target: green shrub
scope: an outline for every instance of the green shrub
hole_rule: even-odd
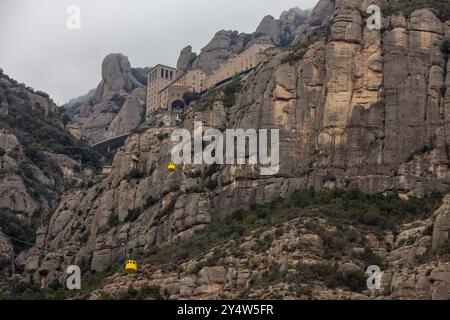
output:
[[[426,8],[431,9],[435,13],[437,17],[443,21],[447,21],[450,17],[450,2],[446,0],[399,0],[382,6],[381,10],[382,14],[388,16],[403,13],[407,18],[416,10]]]
[[[110,214],[109,219],[109,224],[112,228],[117,226],[121,223],[120,222],[118,217],[114,212]]]
[[[142,208],[135,208],[133,209],[128,209],[128,213],[127,217],[125,221],[128,222],[133,222],[137,220],[141,214],[142,212]]]
[[[217,179],[213,179],[211,178],[207,180],[206,185],[205,185],[207,189],[212,190],[214,190],[216,187],[217,189],[218,183]]]
[[[135,128],[134,130],[132,130],[131,134],[141,134],[147,131],[147,129],[143,127],[139,127]],[[162,127],[161,125],[160,127]]]
[[[50,99],[50,97],[47,93],[40,91],[36,91],[35,94],[41,96],[45,98]]]
[[[309,283],[315,280],[324,282],[326,286],[333,289],[339,287],[347,287],[350,291],[357,292],[363,291],[366,287],[366,283],[367,277],[361,272],[349,272],[343,273],[338,270],[337,264],[329,264],[325,263],[321,264],[308,264],[300,263],[295,267],[298,272],[295,276],[295,281],[303,283]]]
[[[450,54],[450,42],[449,40],[445,40],[442,44],[441,46],[441,50],[444,55],[445,55],[445,56],[447,60]]]
[[[161,300],[163,299],[160,293],[161,292],[161,288],[159,286],[153,285],[148,285],[146,284],[142,286],[138,292],[138,298],[152,298],[157,300]]]
[[[376,265],[382,268],[385,267],[386,264],[381,257],[377,255],[368,247],[366,247],[362,253],[354,255],[363,261],[365,266],[369,266]]]
[[[367,277],[364,273],[355,271],[351,271],[353,272],[350,272],[339,275],[339,281],[342,285],[347,287],[350,291],[355,292],[360,292],[364,291],[367,287]]]
[[[59,281],[58,279],[54,279],[48,286],[50,288],[54,290],[55,291],[57,291],[59,289],[63,288],[63,287]]]
[[[115,103],[118,106],[116,107],[122,108],[126,100],[126,98],[117,94],[115,94],[111,99],[111,101]]]
[[[236,102],[236,95],[240,92],[241,88],[241,84],[239,79],[237,78],[233,80],[223,88],[224,97],[223,99],[224,107],[227,108],[232,107]]]
[[[19,97],[21,99],[28,101],[30,100],[30,96],[26,93],[22,91],[18,91],[20,92],[16,92],[17,97]]]
[[[432,224],[431,224],[430,225],[426,227],[423,233],[424,236],[432,236],[433,234],[434,229],[434,225]]]
[[[212,164],[205,168],[204,172],[201,175],[202,180],[206,180],[204,179],[211,177],[214,173],[218,172],[219,168],[220,168],[219,165],[215,164]]]
[[[133,169],[125,176],[125,180],[129,181],[143,178],[146,175],[143,172],[138,169]]]
[[[262,279],[261,279],[263,284],[268,284],[278,282],[280,282],[280,280],[283,280],[284,272],[283,274],[280,270],[280,265],[277,263],[271,263],[273,264],[269,265],[268,269],[262,273]]]
[[[185,192],[187,194],[199,193],[203,193],[204,191],[204,189],[200,186],[192,186],[194,187],[187,188]]]
[[[186,105],[189,105],[191,102],[199,100],[201,98],[201,94],[197,92],[185,92],[183,95],[183,99]]]
[[[168,138],[169,136],[170,135],[166,132],[167,133],[159,133],[155,134],[155,137],[159,140],[161,141]]]
[[[13,248],[16,255],[25,250],[31,247],[27,244],[22,242],[34,243],[36,237],[34,224],[30,224],[26,221],[18,218],[11,212],[8,209],[0,208],[0,224],[2,233],[20,240],[24,242],[15,241],[12,242]]]
[[[188,178],[195,179],[201,177],[202,173],[201,170],[197,170],[193,171],[188,171],[190,172],[186,173],[186,177]]]
[[[356,190],[325,190],[317,192],[312,189],[295,191],[288,199],[281,199],[265,205],[254,205],[248,210],[240,210],[222,219],[213,220],[207,227],[197,232],[190,238],[180,242],[175,245],[156,250],[155,254],[150,258],[151,262],[165,263],[182,261],[201,257],[207,250],[227,241],[247,234],[259,226],[266,225],[270,226],[291,220],[297,216],[326,218],[329,222],[340,227],[334,232],[328,231],[313,221],[305,224],[306,228],[319,235],[324,240],[325,257],[332,258],[340,258],[347,243],[358,242],[359,234],[349,226],[356,226],[360,228],[370,230],[376,233],[390,230],[394,231],[399,224],[429,217],[442,203],[442,194],[434,194],[422,199],[412,198],[408,201],[401,200],[396,196],[387,197],[381,194],[369,195]],[[358,257],[367,264],[383,265],[383,261],[367,248],[362,255]],[[269,247],[272,239],[268,238],[257,243],[256,250],[261,251]],[[154,220],[158,221],[169,212],[173,206],[159,212]],[[364,217],[369,211],[373,217],[369,219]]]
[[[36,163],[46,162],[47,158],[43,152],[40,149],[39,145],[35,144],[30,144],[32,145],[26,145],[25,149],[24,151],[26,156],[32,161]]]
[[[129,296],[133,298],[137,296],[138,292],[134,287],[130,285],[128,288],[127,292]]]
[[[282,60],[281,63],[284,64],[289,63],[287,64],[292,64],[297,62],[303,58],[307,51],[307,49],[298,49],[300,50],[292,51],[290,52],[287,57]]]
[[[148,208],[156,204],[159,200],[155,198],[154,198],[151,196],[149,196],[146,200],[146,202],[145,207]]]

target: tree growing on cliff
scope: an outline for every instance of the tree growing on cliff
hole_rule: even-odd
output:
[[[6,152],[4,148],[0,147],[0,169],[3,169],[3,158],[6,154]]]
[[[189,105],[191,102],[199,100],[201,97],[200,93],[196,92],[185,92],[183,95],[183,99],[186,105]]]
[[[446,40],[442,43],[441,50],[444,55],[445,55],[445,56],[447,60],[450,54],[450,40]]]

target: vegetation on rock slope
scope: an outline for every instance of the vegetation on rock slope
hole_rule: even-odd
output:
[[[31,88],[27,88],[0,72],[0,102],[5,101],[9,106],[8,114],[4,114],[0,115],[0,127],[8,129],[17,136],[26,149],[27,156],[46,172],[50,174],[55,173],[54,170],[45,170],[54,168],[45,168],[48,159],[43,153],[48,152],[66,155],[76,160],[80,160],[83,166],[90,167],[97,170],[102,166],[98,155],[84,143],[78,141],[66,131],[64,129],[64,125],[68,122],[66,114],[59,108],[46,112],[42,106],[37,103],[33,105],[29,95],[34,93]],[[40,93],[46,97],[47,95]]]
[[[398,0],[398,1],[390,3],[382,7],[382,13],[385,15],[392,15],[402,13],[407,16],[410,16],[413,11],[420,9],[429,8],[443,21],[450,19],[450,2],[447,0]]]
[[[407,201],[403,201],[396,196],[368,195],[356,190],[325,190],[317,192],[312,189],[307,189],[295,193],[287,199],[282,199],[267,205],[254,205],[250,211],[239,211],[221,220],[214,221],[201,231],[197,232],[194,236],[169,248],[162,248],[154,251],[149,258],[149,263],[171,264],[176,265],[186,260],[198,258],[209,249],[226,241],[242,237],[258,227],[269,227],[299,217],[310,217],[316,219],[324,219],[338,226],[354,226],[360,229],[380,234],[390,230],[395,235],[400,224],[422,218],[429,217],[441,204],[442,194],[437,193],[423,199],[413,198]],[[336,245],[335,239],[330,239],[330,246]]]
[[[358,293],[364,290],[365,278],[362,271],[343,272],[338,266],[344,261],[351,261],[355,264],[364,266],[373,265],[385,266],[386,262],[374,252],[365,239],[370,233],[382,239],[388,233],[392,233],[395,239],[398,233],[398,227],[405,223],[428,218],[441,204],[442,194],[435,194],[423,199],[412,198],[408,201],[404,201],[395,196],[367,195],[355,190],[326,190],[317,192],[310,189],[296,192],[287,199],[281,199],[267,205],[256,205],[248,210],[236,212],[230,216],[212,222],[204,229],[195,233],[192,237],[172,246],[157,248],[150,252],[142,253],[138,259],[143,267],[148,266],[154,270],[160,267],[167,272],[183,273],[181,266],[192,261],[196,261],[196,266],[188,272],[196,274],[203,268],[219,265],[219,261],[224,261],[234,257],[242,257],[243,253],[238,247],[250,238],[254,238],[250,255],[244,254],[246,260],[251,263],[251,255],[265,254],[271,251],[276,241],[296,229],[299,237],[309,234],[317,234],[323,242],[323,250],[319,251],[307,247],[303,244],[282,246],[284,250],[290,257],[295,250],[310,250],[309,255],[314,254],[321,262],[310,264],[298,262],[292,266],[297,272],[286,272],[280,264],[274,263],[266,266],[260,276],[250,279],[250,285],[245,297],[251,297],[252,290],[261,290],[284,283],[294,283],[293,294],[300,297],[310,294],[306,283],[318,283],[330,289],[339,288]],[[13,295],[17,298],[67,298],[76,293],[62,290],[55,285],[42,291],[30,284],[19,282],[10,282],[11,290],[5,290],[1,296],[6,297]],[[122,269],[119,265],[113,265],[103,273],[85,273],[83,280],[83,290],[77,297],[87,297],[94,290],[106,284],[105,279],[112,276]],[[122,298],[162,298],[153,290],[139,289],[129,290],[118,294]],[[357,255],[349,249],[357,247],[365,249]]]
[[[33,243],[38,219],[43,218],[45,202],[50,205],[50,209],[57,204],[60,193],[69,187],[65,181],[61,166],[53,156],[58,155],[66,156],[80,163],[74,170],[81,172],[82,168],[90,168],[95,172],[101,170],[101,160],[95,151],[82,142],[78,141],[64,129],[70,119],[63,109],[57,107],[47,94],[32,89],[10,78],[0,68],[0,105],[4,108],[0,115],[0,128],[6,133],[14,135],[17,139],[19,144],[13,149],[7,151],[2,148],[1,157],[10,156],[18,166],[14,173],[4,169],[3,162],[0,168],[0,181],[11,175],[16,175],[22,179],[29,195],[41,206],[34,212],[29,212],[25,215],[32,217],[31,221],[22,221],[10,209],[0,208],[0,226],[3,233]],[[24,244],[14,243],[15,254],[25,249]],[[40,170],[49,181],[44,183]]]

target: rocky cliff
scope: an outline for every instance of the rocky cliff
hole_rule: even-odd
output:
[[[128,133],[142,123],[145,111],[146,91],[146,76],[149,68],[131,68],[128,58],[120,54],[111,54],[104,58],[102,65],[102,80],[94,93],[75,99],[66,105],[67,109],[74,114],[73,122],[69,127],[70,132],[80,139],[84,139],[92,144],[123,134]]]
[[[192,51],[192,47],[188,46],[181,51],[177,65],[177,69],[182,72],[188,70],[198,68],[209,74],[216,70],[225,62],[229,59],[237,55],[255,43],[264,44],[272,44],[276,46],[283,47],[287,46],[295,39],[302,34],[307,25],[309,14],[308,10],[302,10],[298,8],[293,8],[282,13],[278,20],[270,16],[264,17],[254,33],[250,34],[242,33],[235,31],[230,31],[222,30],[216,33],[212,40],[204,47],[198,55]]]
[[[38,228],[36,246],[16,259],[16,265],[28,279],[45,286],[55,279],[63,280],[65,266],[75,263],[87,270],[104,272],[127,257],[149,258],[153,250],[179,244],[195,238],[201,230],[210,231],[218,219],[229,217],[240,210],[256,210],[254,204],[270,203],[280,198],[289,198],[295,191],[311,187],[315,189],[359,189],[365,193],[413,199],[446,190],[450,181],[449,160],[450,64],[447,44],[450,37],[450,21],[440,20],[431,9],[414,10],[406,16],[401,11],[383,18],[383,30],[371,30],[366,27],[366,5],[384,1],[320,1],[310,28],[291,47],[266,51],[267,59],[249,76],[190,105],[181,126],[192,131],[194,121],[203,121],[205,128],[280,128],[280,170],[275,176],[261,177],[258,166],[180,166],[174,174],[167,171],[172,146],[169,136],[174,128],[152,128],[130,136],[123,149],[116,154],[111,174],[96,185],[73,189],[64,196],[49,223]],[[236,242],[223,242],[196,256],[172,272],[165,269],[170,260],[143,265],[143,273],[133,277],[113,276],[103,289],[105,294],[132,284],[138,287],[151,283],[167,291],[157,293],[171,298],[192,297],[294,297],[286,283],[299,276],[294,269],[317,275],[315,286],[295,288],[297,297],[328,298],[371,298],[370,292],[358,292],[351,284],[353,279],[358,282],[369,260],[380,258],[386,265],[386,290],[378,295],[383,298],[449,298],[448,229],[448,196],[439,210],[403,208],[409,219],[396,221],[396,228],[390,229],[386,225],[376,232],[366,227],[379,224],[379,217],[367,207],[355,207],[350,216],[368,213],[356,226],[357,240],[343,239],[344,245],[331,251],[344,253],[337,257],[327,255],[322,244],[330,239],[325,231],[342,233],[332,213],[347,212],[348,208],[340,207],[337,211],[319,207],[309,215],[297,217],[295,207],[279,207],[284,220],[273,226],[273,219],[261,225],[255,235],[239,232],[234,235],[242,249],[233,256],[220,257],[212,262],[207,260],[224,246],[228,249],[236,246]],[[265,234],[274,235],[268,243],[252,249],[256,241],[264,242]],[[368,261],[363,258],[366,245],[374,253]],[[281,270],[282,275],[292,273],[293,278],[270,278]],[[201,242],[191,243],[191,249],[212,239],[205,235]],[[325,273],[341,274],[339,279],[327,279]],[[305,228],[310,216],[319,218]],[[313,276],[299,279],[306,284]],[[92,297],[101,297],[103,292],[95,292]],[[42,246],[52,251],[43,253]],[[282,264],[271,267],[274,261]],[[362,255],[358,259],[351,252]],[[223,31],[218,38],[225,39]]]
[[[62,193],[75,185],[80,184],[89,176],[99,169],[101,165],[98,156],[85,145],[78,141],[64,130],[69,118],[46,94],[26,87],[0,72],[0,104],[2,108],[0,115],[0,232],[19,239],[23,241],[34,242],[36,225],[45,222],[56,208]],[[9,272],[13,256],[28,247],[20,243],[12,243],[9,239],[1,238],[0,243],[0,260],[5,263],[0,263],[0,269],[6,266]]]
[[[259,210],[268,216],[258,215],[258,210],[233,216],[221,224],[215,223],[185,242],[153,253],[144,263],[140,274],[129,276],[118,273],[112,275],[94,291],[89,293],[90,299],[133,299],[294,299],[425,299],[448,300],[450,296],[449,223],[450,211],[448,195],[443,201],[443,205],[429,217],[407,221],[396,218],[394,231],[387,226],[369,227],[366,222],[364,227],[349,220],[341,221],[328,212],[332,206],[328,206],[325,194],[320,193],[321,206],[304,209],[289,205],[284,215],[273,206]],[[378,265],[382,270],[380,290],[374,291],[367,290],[366,283],[368,276],[365,271],[369,265]],[[354,200],[360,196],[341,193],[333,202]],[[344,213],[346,209],[339,208],[338,216]],[[389,200],[383,199],[383,204],[394,204]],[[378,205],[371,203],[372,209]],[[295,194],[290,200],[297,199]]]

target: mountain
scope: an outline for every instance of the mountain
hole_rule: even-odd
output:
[[[300,37],[304,31],[307,25],[310,12],[307,10],[302,10],[298,8],[293,8],[282,13],[278,21],[269,15],[263,18],[255,32],[251,34],[241,33],[237,31],[230,31],[222,30],[216,33],[212,40],[202,49],[200,54],[192,53],[192,46],[188,46],[181,51],[177,64],[177,69],[181,72],[198,68],[205,72],[208,75],[219,68],[224,62],[242,52],[254,44],[272,44],[279,47],[285,47]]]
[[[101,169],[101,164],[98,156],[84,144],[78,141],[63,129],[70,119],[45,93],[34,90],[16,82],[0,70],[0,104],[1,108],[0,117],[0,232],[30,242],[34,242],[36,226],[48,219],[57,206],[61,195],[64,191],[75,185],[80,184],[95,172]],[[14,255],[27,248],[20,243],[12,243],[3,237],[0,241],[0,258],[8,257],[9,266]]]
[[[97,89],[70,101],[65,106],[67,112],[74,115],[74,121],[69,127],[71,134],[92,144],[130,132],[142,123],[145,110],[147,74],[151,68],[132,68],[127,57],[120,54],[109,54],[102,63],[102,80]],[[283,12],[279,20],[275,20],[272,16],[266,16],[253,34],[238,33],[237,31],[219,31],[211,41],[198,56],[192,52],[192,47],[189,46],[183,49],[177,63],[177,69],[179,73],[194,68],[201,68],[208,74],[217,69],[222,63],[243,51],[255,43],[269,43],[278,46],[287,46],[302,31],[308,20],[309,11],[304,11],[298,8],[294,8]]]
[[[106,56],[102,64],[102,79],[95,92],[91,91],[86,95],[70,101],[65,107],[69,112],[73,114],[73,121],[69,127],[70,132],[75,136],[80,139],[86,140],[89,144],[94,144],[104,140],[130,132],[142,123],[145,112],[146,88],[146,78],[149,68],[131,68],[128,58],[121,54],[111,54]]]
[[[76,98],[71,99],[70,101],[65,104],[64,105],[64,109],[65,107],[67,113],[74,115],[76,115],[80,113],[80,107],[84,105],[92,105],[95,99],[95,97],[96,89],[92,89],[87,93]]]
[[[274,176],[261,176],[259,165],[180,165],[174,173],[167,170],[172,146],[169,136],[175,128],[152,127],[133,133],[115,156],[110,174],[96,183],[71,188],[62,197],[50,220],[40,225],[35,246],[17,256],[15,266],[20,271],[22,282],[5,281],[3,297],[15,292],[26,297],[38,297],[42,292],[35,286],[47,288],[49,296],[62,294],[67,298],[185,298],[202,299],[206,298],[399,299],[450,299],[450,273],[449,239],[450,221],[449,176],[450,52],[450,18],[442,14],[449,5],[440,8],[441,1],[427,1],[429,8],[411,7],[409,2],[372,1],[386,10],[382,30],[367,29],[366,0],[343,1],[321,0],[311,14],[310,23],[290,46],[265,51],[266,59],[251,73],[203,96],[189,106],[180,127],[192,131],[196,120],[211,128],[280,129],[280,169]],[[51,289],[56,284],[65,282],[65,267],[72,264],[81,265],[86,285],[81,292],[69,293]],[[366,287],[366,269],[375,264],[383,271],[382,290],[371,292]],[[139,274],[125,276],[121,268],[125,259],[139,260]],[[95,96],[102,98],[115,90],[105,80]],[[127,76],[115,88],[132,87],[136,82]],[[227,39],[223,48],[229,53]]]

